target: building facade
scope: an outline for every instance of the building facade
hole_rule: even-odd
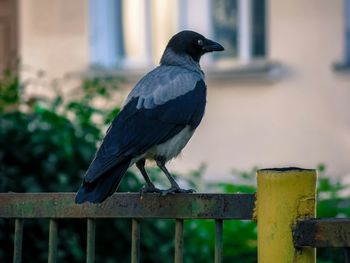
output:
[[[347,70],[350,62],[350,22],[349,0],[293,0],[238,0],[234,1],[216,0],[74,0],[18,0],[15,8],[18,34],[15,46],[22,65],[24,75],[42,69],[46,71],[49,77],[58,78],[69,72],[91,74],[97,70],[140,76],[156,65],[169,38],[180,29],[192,29],[221,42],[227,49],[220,57],[207,56],[201,63],[207,73],[208,101],[205,118],[180,159],[172,162],[172,170],[184,172],[195,169],[202,163],[207,163],[206,175],[210,180],[219,177],[228,179],[232,169],[249,169],[253,167],[297,166],[313,168],[320,163],[326,164],[330,173],[335,176],[346,176],[350,171],[350,74]],[[131,89],[138,79],[133,77],[124,85],[125,90]],[[8,52],[2,39],[0,55]],[[0,21],[0,36],[6,34]],[[8,1],[0,0],[0,6]]]

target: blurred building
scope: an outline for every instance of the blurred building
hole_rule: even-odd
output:
[[[0,0],[0,59],[3,65],[18,55],[24,68],[47,71],[50,77],[61,77],[68,72],[85,75],[103,71],[130,76],[129,81],[125,86],[129,90],[137,82],[136,76],[140,76],[156,65],[169,38],[181,29],[192,29],[218,41],[226,47],[226,51],[215,56],[208,56],[201,62],[207,74],[208,90],[208,101],[206,115],[202,124],[184,152],[182,159],[173,162],[172,170],[185,171],[196,168],[203,162],[208,164],[207,177],[226,177],[233,168],[248,169],[256,165],[260,167],[297,166],[313,168],[320,163],[325,163],[332,175],[345,175],[350,172],[350,65],[350,0],[165,0],[10,0]]]

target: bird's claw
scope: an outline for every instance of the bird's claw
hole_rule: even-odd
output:
[[[192,193],[197,192],[193,189],[183,189],[175,187],[172,187],[168,189],[164,190],[159,189],[153,186],[146,186],[140,189],[140,195],[142,198],[143,194],[150,193],[157,193],[162,196],[165,196],[170,194],[181,193]]]
[[[182,193],[193,193],[196,191],[193,189],[184,189],[173,187],[170,188],[166,190],[162,190],[161,193],[161,195],[164,196],[169,194]]]
[[[146,193],[156,193],[161,194],[162,192],[163,191],[153,186],[147,186],[140,189],[140,194],[141,196]]]

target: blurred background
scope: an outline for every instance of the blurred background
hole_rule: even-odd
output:
[[[348,193],[350,178],[350,0],[89,0],[0,0],[0,69],[2,73],[0,84],[0,175],[0,190],[22,192],[75,191],[110,121],[119,111],[125,97],[141,76],[156,66],[169,38],[178,31],[186,29],[197,31],[225,46],[224,52],[203,57],[201,64],[206,74],[208,93],[206,114],[202,123],[179,159],[172,162],[170,168],[176,174],[180,174],[184,184],[196,187],[199,191],[224,192],[254,192],[254,172],[256,168],[295,166],[318,169],[320,173],[318,216],[350,216]],[[226,244],[237,247],[235,251],[227,250],[225,257],[228,262],[236,262],[243,257],[249,262],[255,262],[256,247],[254,222],[230,222],[226,227]],[[211,262],[214,224],[204,221],[187,224],[188,237],[195,246],[188,248],[186,262]],[[147,241],[143,244],[144,262],[155,262],[151,253],[155,247],[171,262],[172,245],[172,223],[149,223]],[[84,248],[83,232],[72,234],[79,226],[68,224],[61,234],[68,241],[61,245],[59,257],[66,262],[82,261]],[[45,261],[46,234],[47,226],[30,223],[34,233],[25,237],[26,246],[39,255],[35,262]],[[114,245],[106,249],[103,242],[114,243],[110,228],[101,244],[99,259],[103,262],[114,262],[116,251],[120,252],[119,261],[128,261],[128,242]],[[0,234],[0,262],[8,262],[12,244],[6,235]],[[138,190],[142,183],[132,169],[120,191]],[[319,262],[343,262],[342,253],[321,249]],[[114,222],[111,227],[124,240],[128,240],[127,222]],[[158,169],[150,168],[153,177],[162,185]],[[12,226],[8,222],[0,221],[2,229]],[[24,262],[30,262],[30,252]]]
[[[228,178],[231,168],[248,169],[256,165],[266,167],[287,166],[291,165],[312,168],[321,162],[326,164],[331,174],[335,176],[346,176],[350,170],[350,136],[350,113],[348,106],[350,95],[348,67],[350,60],[349,13],[348,0],[313,0],[309,1],[265,0],[170,0],[166,1],[160,0],[74,0],[32,0],[20,1],[0,0],[0,62],[13,62],[14,57],[20,58],[22,79],[40,70],[45,71],[47,79],[62,78],[68,74],[76,76],[93,76],[106,73],[124,76],[128,80],[121,85],[124,92],[114,103],[119,104],[142,75],[157,65],[160,57],[170,37],[182,29],[192,29],[223,44],[227,50],[214,56],[206,55],[201,64],[207,74],[208,90],[208,104],[204,121],[184,152],[182,160],[173,161],[173,169],[183,172],[197,167],[202,163],[207,163],[206,178]],[[31,87],[30,91],[40,93],[44,87]]]

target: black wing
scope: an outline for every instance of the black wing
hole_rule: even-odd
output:
[[[188,125],[194,130],[199,124],[204,114],[206,99],[206,87],[204,81],[201,80],[196,83],[196,87],[189,92],[165,103],[161,105],[157,105],[153,108],[149,109],[136,109],[138,98],[133,98],[123,109],[113,121],[85,176],[84,182],[92,182],[119,163],[125,162],[144,153],[149,149],[154,146],[162,143],[173,137]]]

